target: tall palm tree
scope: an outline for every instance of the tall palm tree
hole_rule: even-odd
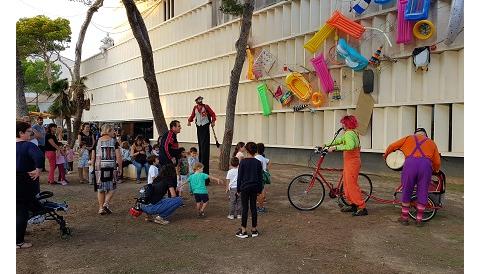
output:
[[[69,98],[68,91],[69,85],[67,79],[62,79],[52,83],[51,90],[52,94],[57,94],[57,96],[54,100],[52,105],[49,107],[48,112],[56,118],[59,117],[63,125],[63,121],[65,118],[67,129],[67,135],[68,143],[71,144],[73,139],[71,135],[71,118],[75,113],[76,108],[75,103]]]

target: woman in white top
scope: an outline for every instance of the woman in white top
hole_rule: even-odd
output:
[[[269,163],[269,159],[264,156],[265,147],[263,143],[257,143],[257,153],[254,157],[262,163],[262,167],[264,172],[268,172]],[[264,206],[264,204],[266,200],[266,186],[264,185],[262,192],[258,195],[257,199],[258,205],[257,212],[262,213],[264,213],[266,210]]]

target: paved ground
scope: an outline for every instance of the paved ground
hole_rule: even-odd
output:
[[[27,239],[35,245],[29,250],[17,250],[17,272],[24,273],[244,273],[462,273],[464,264],[464,223],[463,178],[450,178],[444,208],[423,229],[413,226],[403,227],[396,223],[400,209],[390,205],[383,205],[371,202],[367,204],[370,215],[366,217],[352,217],[339,211],[335,201],[327,197],[320,207],[310,212],[300,212],[290,205],[287,198],[287,187],[292,178],[311,169],[289,165],[273,165],[271,170],[273,183],[268,188],[268,213],[259,216],[259,230],[261,234],[258,238],[238,239],[234,235],[240,221],[227,219],[228,200],[224,192],[224,186],[214,185],[209,187],[211,202],[207,210],[207,219],[198,219],[195,214],[193,198],[187,197],[186,207],[178,209],[171,219],[171,224],[164,226],[145,222],[142,218],[134,219],[127,213],[140,186],[132,182],[120,183],[112,204],[113,215],[98,216],[96,196],[91,185],[79,184],[75,174],[69,176],[71,184],[67,186],[52,186],[42,185],[42,190],[54,190],[56,200],[68,202],[71,210],[65,215],[69,225],[73,231],[73,236],[65,241],[61,239],[55,223],[48,222],[30,227]],[[385,198],[390,198],[399,178],[372,175],[375,195]],[[213,169],[212,174],[223,177],[226,173]],[[47,182],[44,174],[41,182]],[[215,161],[211,166],[218,166]]]

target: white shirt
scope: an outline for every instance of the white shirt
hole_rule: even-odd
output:
[[[238,168],[233,168],[229,170],[225,178],[229,180],[229,188],[237,188],[237,182],[238,172]]]
[[[150,166],[148,174],[147,182],[148,184],[152,184],[155,177],[157,177],[159,172],[157,167],[153,165],[150,165]]]
[[[254,157],[262,163],[262,167],[265,172],[267,170],[267,166],[269,162],[269,159],[266,158],[261,155],[259,155],[259,154]]]

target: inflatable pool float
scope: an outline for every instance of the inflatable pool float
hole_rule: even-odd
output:
[[[397,10],[398,8],[397,17],[397,28],[396,43],[399,44],[407,44],[411,42],[413,37],[412,36],[413,22],[406,20],[405,19],[403,15],[404,15],[408,1],[409,0],[397,0]]]
[[[360,38],[366,29],[360,24],[353,21],[346,17],[338,11],[335,11],[330,19],[327,20],[327,23],[332,26],[337,28],[343,32],[357,39],[361,39]]]
[[[444,42],[447,46],[448,45],[452,44],[460,32],[463,30],[464,26],[464,1],[462,0],[453,0],[451,6],[450,15],[447,28],[447,32],[446,37]]]
[[[248,48],[247,47],[246,51],[248,63],[247,78],[249,80],[254,80],[255,78],[255,76],[253,70],[254,59],[250,49]]]
[[[405,20],[415,21],[419,20],[423,20],[428,18],[428,16],[430,5],[430,0],[408,0],[408,3],[405,10],[404,16]]]
[[[333,91],[334,86],[334,82],[332,77],[329,71],[323,54],[320,54],[320,55],[310,60],[312,64],[315,69],[317,76],[320,80],[321,85],[322,89],[325,93],[329,93]]]
[[[359,53],[353,48],[348,45],[346,41],[342,38],[338,40],[337,50],[337,54],[343,59],[345,59],[346,65],[353,69],[355,71],[359,71],[364,69],[368,64],[368,60]]]
[[[357,0],[355,4],[352,8],[357,14],[362,14],[368,7],[371,1],[372,0]]]
[[[262,70],[264,70],[268,73],[272,67],[276,60],[274,56],[268,51],[264,49],[262,49],[262,50],[255,60],[253,65],[254,69],[254,73],[257,79],[261,77],[263,74],[262,75]]]
[[[385,4],[391,1],[392,0],[374,0],[375,3],[380,4]]]
[[[321,92],[314,92],[311,97],[311,105],[315,107],[321,107],[325,102],[325,95]]]
[[[271,113],[271,105],[268,99],[267,93],[268,89],[268,88],[265,83],[261,83],[261,84],[257,86],[257,90],[259,97],[260,102],[262,107],[263,115],[266,116],[270,115]]]
[[[421,20],[416,23],[415,24],[413,28],[413,33],[415,37],[421,40],[426,40],[430,38],[433,34],[435,31],[435,27],[431,21],[427,20]]]
[[[333,31],[335,29],[334,27],[327,24],[323,24],[325,25],[317,31],[315,34],[304,46],[311,54],[315,53],[319,47],[327,38]]]
[[[308,81],[299,73],[297,72],[292,72],[286,76],[285,82],[288,87],[293,93],[296,97],[303,101],[305,101],[309,100],[312,92],[312,88]]]
[[[288,106],[292,101],[294,97],[291,91],[287,90],[281,97],[280,100],[280,104],[281,102],[282,106]]]

